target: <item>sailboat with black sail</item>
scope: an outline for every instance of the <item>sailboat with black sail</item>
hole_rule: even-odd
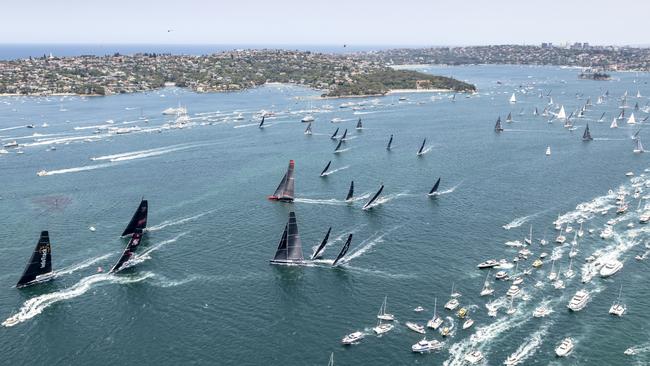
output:
[[[294,160],[290,160],[288,169],[275,191],[273,195],[269,196],[268,199],[273,200],[287,202],[293,202],[294,198]]]
[[[332,133],[331,139],[333,139],[333,140],[337,138],[337,135],[339,130],[338,126],[333,134]]]
[[[345,200],[347,201],[345,202],[351,202],[352,198],[353,200],[354,186],[354,181],[351,181],[351,182],[348,193]]]
[[[327,245],[329,236],[330,236],[331,231],[332,227],[329,227],[329,228],[324,238],[320,244],[317,248],[313,253],[311,257],[311,260],[317,259],[321,257],[326,245]]]
[[[372,205],[377,199],[383,190],[384,189],[384,185],[382,184],[379,189],[371,199],[364,205],[362,209],[365,210],[369,209],[373,207]]]
[[[589,126],[588,124],[587,124],[584,131],[582,138],[583,141],[592,141],[593,139],[590,133]]]
[[[340,139],[334,151],[334,153],[339,153],[340,151],[340,149],[344,141],[343,139]]]
[[[327,164],[325,168],[323,170],[320,175],[322,177],[326,176],[326,174],[325,174],[329,168],[331,164],[331,159]]]
[[[263,114],[262,119],[258,127],[261,129],[263,129],[265,127],[264,124],[265,120],[265,116]]]
[[[389,152],[391,149],[391,147],[393,139],[393,135],[391,133],[390,138],[388,144],[386,148]]]
[[[117,262],[110,271],[110,273],[115,273],[121,270],[126,262],[127,262],[134,256],[135,252],[141,241],[142,237],[142,229],[137,228],[132,235],[122,255]]]
[[[296,216],[294,211],[290,211],[288,221],[285,227],[280,241],[274,257],[270,262],[273,264],[301,264],[304,258],[303,257],[301,241],[298,230]]]
[[[54,277],[52,270],[51,248],[48,231],[42,231],[37,244],[28,263],[27,264],[23,273],[16,285],[17,288],[21,288],[50,280]]]
[[[426,142],[426,138],[424,138],[423,142],[420,148],[417,153],[417,156],[419,156],[423,155],[424,151],[424,149]]]
[[[500,115],[497,120],[494,128],[496,133],[500,132],[504,131],[504,130],[501,124],[501,120]]]
[[[132,235],[137,229],[144,231],[146,227],[147,223],[148,209],[148,200],[142,199],[137,209],[129,223],[121,235],[123,237],[128,235]]]
[[[362,123],[361,118],[359,118],[357,123],[356,128],[357,130],[361,130],[363,127],[362,128]]]
[[[441,178],[438,178],[438,179],[430,191],[427,195],[429,196],[433,196],[437,195],[437,191],[441,180]]]
[[[346,139],[348,130],[346,129],[345,129],[343,134],[340,139],[342,141]]]
[[[341,250],[332,264],[332,266],[337,266],[337,265],[341,259],[345,256],[349,249],[353,234],[349,234],[349,235],[344,245]]]

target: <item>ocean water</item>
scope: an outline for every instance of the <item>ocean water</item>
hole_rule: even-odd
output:
[[[644,188],[648,154],[633,154],[632,135],[641,127],[641,139],[646,138],[644,124],[609,129],[610,120],[620,112],[618,98],[629,90],[628,104],[644,106],[650,97],[649,74],[616,73],[612,81],[578,81],[577,70],[552,67],[471,66],[423,68],[425,72],[449,75],[477,84],[481,92],[474,96],[418,93],[372,98],[319,100],[319,92],[292,86],[272,85],[238,93],[196,94],[174,87],[147,93],[90,98],[70,97],[0,97],[0,140],[21,142],[23,154],[0,154],[0,222],[4,223],[0,251],[0,321],[14,320],[15,326],[0,328],[0,349],[5,364],[262,365],[326,365],[332,351],[337,365],[462,364],[465,353],[478,348],[491,366],[501,364],[511,353],[521,352],[527,365],[586,365],[643,364],[650,363],[648,262],[633,259],[644,251],[650,232],[637,222],[643,203],[629,196],[630,211],[618,217],[611,240],[597,237],[607,220],[614,218],[615,196],[607,190]],[[486,274],[475,265],[489,258],[514,258],[517,250],[504,243],[522,239],[533,224],[534,257],[519,264],[526,269],[540,252],[555,253],[562,271],[567,269],[570,244],[540,246],[537,239],[544,237],[551,242],[557,234],[552,223],[558,216],[576,228],[581,217],[585,230],[574,265],[577,275],[558,291],[548,282],[549,262],[526,278],[522,287],[529,300],[516,299],[514,316],[505,314],[507,283],[497,281],[493,298],[478,296]],[[305,257],[332,225],[332,239],[323,261],[292,267],[269,265],[291,209],[296,211]],[[115,276],[97,272],[98,266],[107,269],[116,262],[127,241],[118,237],[143,196],[150,201],[149,228],[135,264]],[[13,288],[42,230],[50,230],[54,267],[60,274],[54,281],[20,290]],[[427,329],[427,338],[446,342],[443,351],[414,355],[409,348],[422,337],[403,326],[407,320],[424,324],[432,315],[435,297],[439,313],[455,325],[449,338]],[[594,277],[587,285],[579,282],[586,257],[598,250],[625,263],[622,271],[610,278]],[[542,91],[570,113],[592,98],[585,118],[575,119],[575,132],[531,112],[535,105],[541,111],[549,100],[537,96]],[[268,201],[291,159],[296,161],[296,202],[289,204]],[[465,331],[455,313],[442,309],[454,284],[476,324]],[[397,319],[394,330],[378,338],[371,331],[384,296]],[[180,104],[187,106],[192,121],[186,129],[160,129],[172,119],[160,111]],[[581,287],[591,292],[593,298],[582,312],[570,313],[565,305]],[[573,337],[577,347],[567,359],[555,359],[554,348],[567,336]],[[345,151],[336,155],[330,135],[336,127],[349,130]],[[355,235],[343,266],[329,267],[348,233]],[[607,314],[621,286],[628,313],[620,319]],[[360,208],[382,182],[385,186],[379,206],[365,212]],[[360,344],[344,348],[339,339],[358,329],[368,334]],[[126,134],[92,133],[98,128],[138,126],[140,130]],[[513,112],[514,123],[504,123],[505,131],[497,135],[493,130],[495,119]],[[532,318],[532,311],[544,301],[554,312],[544,319]],[[313,108],[313,136],[306,135],[300,119]],[[342,202],[352,179],[359,199],[350,205]],[[260,110],[274,111],[265,129],[257,129]],[[431,199],[425,195],[439,176],[441,195]],[[584,144],[580,135],[588,122],[595,140]],[[502,305],[496,318],[487,316],[486,302]],[[319,173],[331,159],[333,174],[319,178]],[[427,154],[415,156],[423,138],[427,138]],[[602,105],[594,103],[607,89],[611,95]],[[391,133],[395,135],[392,152],[384,149]],[[629,346],[639,350],[633,357],[622,354]],[[512,92],[517,93],[517,105],[507,103]],[[355,103],[355,108],[338,108],[345,102]],[[418,314],[413,310],[418,304],[427,310]],[[359,117],[365,128],[353,129]],[[606,111],[605,123],[596,121]],[[638,111],[637,121],[648,115]],[[543,154],[550,145],[552,156]]]

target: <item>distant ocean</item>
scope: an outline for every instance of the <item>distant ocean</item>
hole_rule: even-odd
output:
[[[33,57],[40,57],[51,53],[55,56],[68,56],[91,55],[104,56],[118,52],[122,54],[132,54],[144,52],[153,53],[163,53],[195,55],[210,54],[223,51],[237,49],[262,49],[266,48],[296,50],[329,53],[348,53],[364,51],[369,51],[400,47],[387,45],[383,46],[379,45],[296,45],[280,44],[276,45],[232,44],[193,45],[181,44],[0,44],[0,60],[9,60]]]

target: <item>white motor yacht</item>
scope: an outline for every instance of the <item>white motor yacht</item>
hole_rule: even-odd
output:
[[[568,337],[566,337],[555,350],[557,356],[560,357],[565,357],[570,354],[574,347],[574,344],[572,339]]]
[[[407,328],[408,328],[413,331],[421,334],[425,334],[425,330],[424,326],[421,325],[413,322],[406,322],[405,324]]]
[[[512,285],[507,292],[507,294],[506,295],[511,298],[517,296],[520,292],[520,288],[516,285]]]
[[[540,306],[536,308],[533,313],[533,317],[540,318],[540,317],[544,317],[548,315],[552,312],[551,309],[550,309],[545,306]]]
[[[582,289],[576,292],[576,293],[570,301],[568,305],[568,308],[573,311],[579,311],[583,309],[587,304],[590,298],[590,295],[586,290]]]
[[[600,276],[603,277],[607,277],[611,276],[615,274],[622,269],[623,265],[623,263],[615,259],[613,259],[608,261],[604,264],[600,270]]]
[[[362,340],[365,336],[363,332],[358,331],[349,334],[344,337],[341,342],[345,345],[350,345],[355,344]]]
[[[459,305],[459,303],[458,299],[454,298],[452,298],[446,303],[444,307],[448,310],[452,310],[456,309]]]
[[[380,321],[377,326],[373,328],[373,330],[377,335],[381,335],[388,332],[394,328],[393,324],[387,323],[381,323],[381,321]]]
[[[495,274],[495,278],[498,280],[504,280],[508,278],[508,273],[504,271],[499,271]]]
[[[462,328],[465,329],[467,329],[471,327],[474,323],[475,322],[471,319],[467,319],[463,324]]]
[[[426,340],[426,338],[424,338],[412,346],[412,351],[418,353],[423,353],[438,350],[442,348],[443,347],[443,343],[436,340]]]
[[[500,264],[494,259],[489,259],[477,265],[477,267],[481,269],[488,268],[492,268],[497,266]]]
[[[464,358],[468,363],[473,364],[477,364],[482,361],[484,357],[482,353],[478,350],[474,350],[467,354],[466,354]]]
[[[608,226],[600,233],[600,237],[603,239],[609,239],[613,234],[613,229],[609,226]]]

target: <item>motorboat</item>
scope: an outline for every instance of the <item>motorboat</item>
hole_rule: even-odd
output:
[[[412,346],[412,351],[418,353],[423,353],[438,350],[442,348],[443,347],[443,343],[436,340],[426,340],[426,338],[424,338]]]
[[[393,329],[394,328],[393,324],[387,323],[381,323],[381,321],[380,321],[377,326],[373,328],[373,330],[377,335],[381,335],[386,333]]]
[[[590,295],[586,290],[582,289],[576,292],[576,293],[570,301],[568,305],[567,305],[570,310],[575,311],[579,311],[583,309],[587,304],[590,298]]]
[[[444,327],[440,329],[439,333],[444,337],[448,336],[450,334],[451,330],[449,327]]]
[[[18,148],[19,146],[19,145],[16,140],[12,140],[14,141],[10,141],[10,142],[3,145],[4,148]]]
[[[465,355],[464,360],[471,364],[477,364],[482,361],[484,357],[482,353],[478,350],[474,350]]]
[[[461,308],[457,313],[457,316],[462,319],[464,319],[466,316],[468,312],[469,311],[465,308]]]
[[[541,259],[536,259],[533,263],[532,265],[534,268],[538,268],[542,266],[543,264],[542,260]]]
[[[361,341],[364,337],[365,336],[363,332],[357,331],[356,331],[345,336],[342,340],[342,344],[346,345],[350,345],[355,344]]]
[[[536,308],[533,313],[533,317],[539,318],[544,317],[548,315],[552,312],[548,307],[544,306],[540,306]]]
[[[650,212],[646,212],[642,214],[639,219],[639,223],[644,224],[648,223],[650,220]]]
[[[467,329],[471,327],[474,323],[474,322],[475,321],[470,318],[464,322],[462,327],[463,329]]]
[[[408,328],[413,331],[421,334],[425,334],[425,330],[424,326],[418,324],[413,322],[406,322],[405,324],[407,328]]]
[[[623,265],[623,263],[615,259],[614,259],[607,261],[602,267],[599,272],[601,277],[607,277],[611,276],[615,274],[622,269]]]
[[[555,350],[555,352],[558,357],[565,357],[569,355],[573,349],[574,348],[574,344],[572,339],[568,337],[566,337]]]
[[[506,280],[508,277],[508,273],[504,271],[499,271],[495,274],[495,278],[498,280]]]
[[[458,300],[459,299],[453,298],[446,303],[444,307],[448,310],[452,310],[456,309],[459,305],[460,304]]]
[[[309,114],[305,116],[301,119],[301,122],[306,123],[310,122],[314,122],[315,120],[315,118],[311,115]]]
[[[477,268],[478,267],[479,269],[492,268],[497,266],[500,264],[494,259],[490,259],[478,264]]]
[[[37,172],[37,176],[45,176],[49,173],[45,170],[41,170]]]
[[[506,295],[511,298],[516,296],[519,295],[520,291],[520,288],[516,285],[512,285],[508,290]]]
[[[609,226],[608,226],[600,233],[600,237],[603,239],[609,239],[613,234],[613,229]]]
[[[553,282],[553,285],[555,289],[564,289],[565,287],[564,281],[562,279],[558,278],[557,280]]]
[[[422,306],[416,306],[418,307],[414,308],[414,311],[417,312],[421,312],[425,310]]]

